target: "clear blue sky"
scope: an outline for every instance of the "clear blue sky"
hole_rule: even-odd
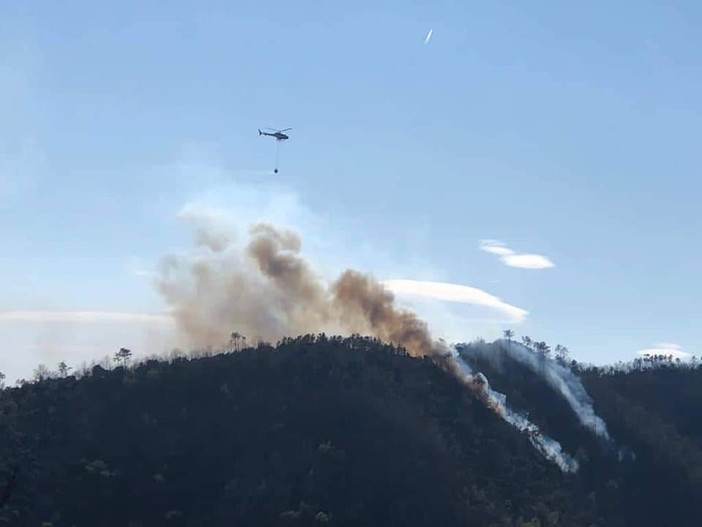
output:
[[[517,333],[568,346],[578,359],[600,363],[632,358],[637,351],[667,341],[699,355],[701,307],[700,138],[702,134],[702,6],[699,2],[597,1],[577,4],[552,1],[313,2],[129,1],[110,3],[29,1],[0,4],[0,310],[86,310],[154,312],[164,307],[150,282],[132,272],[136,261],[149,265],[188,239],[175,214],[194,196],[224,183],[254,185],[277,178],[306,208],[325,219],[327,230],[376,248],[382,264],[348,250],[349,263],[387,271],[395,261],[400,279],[436,278],[481,289],[529,312],[523,323],[511,326]],[[0,335],[5,334],[0,369],[27,375],[36,364],[94,346],[98,357],[114,351],[122,329],[112,327],[112,337],[89,335],[77,325],[64,328],[36,324],[0,321]],[[556,266],[540,270],[510,267],[479,247],[483,239],[499,239],[515,251],[544,255]],[[271,169],[274,147],[255,131],[258,127],[293,127],[292,139],[283,145],[278,176],[242,171]],[[52,354],[40,348],[58,334],[65,347]],[[407,276],[406,268],[428,266],[424,276]],[[434,35],[426,46],[423,41],[430,27]]]

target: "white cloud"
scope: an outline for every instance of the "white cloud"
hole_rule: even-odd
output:
[[[451,283],[407,280],[393,279],[382,282],[384,286],[394,293],[400,295],[416,296],[457,303],[468,304],[484,307],[513,323],[521,323],[528,314],[528,311],[507,303],[497,297],[477,288]]]
[[[554,267],[554,264],[547,258],[543,256],[535,254],[517,254],[513,255],[507,255],[502,257],[501,259],[507,266],[525,269],[544,269]]]
[[[108,322],[117,323],[135,323],[168,324],[172,323],[172,319],[169,315],[161,314],[133,313],[121,312],[87,311],[0,311],[0,322],[18,322],[41,323],[51,322],[66,323],[91,324]]]
[[[536,254],[518,253],[506,246],[503,241],[489,239],[480,241],[480,248],[484,251],[499,256],[501,261],[506,265],[512,267],[526,269],[545,269],[555,267],[555,265],[551,260],[544,256]]]
[[[506,247],[504,243],[498,240],[482,240],[480,243],[480,248],[484,251],[493,254],[502,256],[507,255],[513,255],[514,251]]]
[[[687,359],[691,357],[692,354],[684,351],[680,345],[673,343],[657,343],[653,347],[644,349],[636,352],[638,356],[655,355],[673,356],[673,358]]]

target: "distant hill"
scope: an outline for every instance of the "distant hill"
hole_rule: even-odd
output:
[[[80,375],[51,378],[4,390],[0,395],[0,486],[11,481],[0,517],[0,525],[103,526],[315,525],[372,526],[412,525],[555,526],[700,525],[702,370],[669,366],[622,372],[575,368],[616,445],[610,445],[583,427],[563,398],[535,372],[505,355],[500,361],[474,360],[471,366],[485,373],[492,386],[581,462],[577,474],[565,474],[533,448],[526,434],[519,433],[486,407],[467,386],[431,358],[411,358],[402,350],[362,336],[347,338],[306,335],[277,344],[206,357],[150,360],[132,367],[106,370],[98,366]],[[621,458],[622,447],[636,456]],[[492,353],[503,353],[497,342]]]

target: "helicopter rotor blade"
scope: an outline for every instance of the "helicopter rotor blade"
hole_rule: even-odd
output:
[[[280,133],[292,130],[292,128],[288,128],[283,130],[273,129],[275,128],[266,127],[268,128],[260,128],[262,129],[260,130],[267,131],[270,133]]]

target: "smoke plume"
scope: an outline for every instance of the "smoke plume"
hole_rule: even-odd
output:
[[[492,389],[485,375],[479,372],[474,374],[471,368],[460,356],[456,349],[452,348],[448,357],[452,365],[452,369],[458,378],[472,389],[484,402],[491,410],[519,431],[527,434],[531,443],[542,455],[556,464],[564,472],[577,472],[579,466],[577,460],[561,450],[561,445],[553,439],[542,434],[538,426],[530,421],[524,416],[517,413],[507,405],[506,396]]]
[[[374,278],[349,269],[329,284],[300,255],[302,243],[296,233],[259,222],[249,229],[247,243],[241,245],[230,231],[218,230],[211,216],[196,218],[196,254],[190,257],[169,256],[162,261],[158,282],[159,289],[170,306],[179,331],[189,346],[200,348],[223,346],[233,331],[269,341],[277,341],[286,336],[324,332],[335,334],[368,334],[403,347],[413,356],[433,355],[445,365],[500,417],[519,430],[527,433],[532,444],[546,457],[568,472],[577,470],[577,463],[561,451],[559,443],[542,435],[534,424],[508,408],[505,396],[492,390],[483,375],[474,376],[455,350],[433,339],[427,325],[412,312],[396,306],[393,293]]]
[[[496,351],[502,350],[507,356],[525,366],[540,377],[563,397],[572,409],[583,426],[589,429],[598,436],[610,442],[610,437],[605,422],[596,414],[592,405],[592,400],[581,383],[580,379],[567,368],[535,352],[520,343],[502,341],[500,347],[496,349],[489,345],[476,343],[460,347],[461,353],[468,357],[472,355],[480,356],[489,360],[494,364],[498,364],[502,359],[502,354]]]
[[[302,242],[294,232],[277,228],[269,224],[259,223],[250,228],[248,242],[242,247],[230,233],[217,232],[209,222],[198,222],[195,240],[198,249],[194,258],[169,256],[162,263],[157,286],[171,307],[179,331],[189,346],[199,348],[223,346],[233,331],[274,342],[286,336],[323,332],[338,334],[364,333],[403,347],[411,354],[417,356],[435,353],[437,347],[426,324],[412,312],[398,308],[394,302],[394,295],[381,284],[370,277],[351,270],[346,271],[329,285],[300,255]]]

